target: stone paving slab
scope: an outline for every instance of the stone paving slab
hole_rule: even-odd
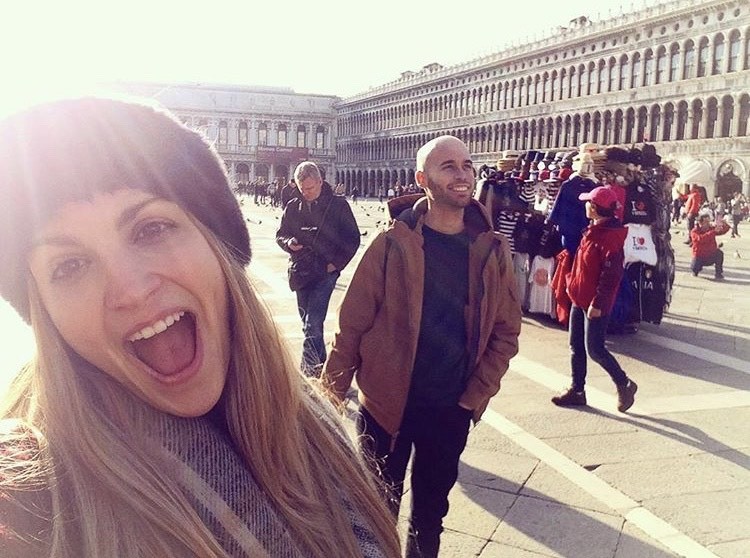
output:
[[[521,490],[520,495],[558,502],[564,502],[572,507],[605,513],[613,513],[608,505],[593,497],[579,487],[567,480],[559,473],[544,463],[540,463]]]
[[[596,475],[611,484],[616,482],[619,489],[638,502],[679,495],[700,494],[716,491],[728,491],[749,488],[750,474],[745,475],[733,474],[718,467],[719,458],[709,454],[703,454],[670,459],[655,459],[639,463],[637,468],[628,463],[614,463],[602,465],[596,469]]]
[[[509,511],[503,522],[492,536],[492,540],[530,551],[557,557],[598,558],[605,556],[613,556],[621,537],[622,519],[615,515],[579,508],[545,499],[520,496]]]
[[[642,531],[628,522],[623,525],[622,535],[615,553],[614,558],[664,558],[678,556],[661,544],[652,540],[645,540]]]
[[[727,542],[744,541],[746,551],[745,556],[750,556],[750,532],[748,532],[748,518],[750,518],[750,487],[738,490],[715,491],[649,500],[642,502],[647,508],[682,532],[689,532],[693,538],[703,545],[715,545]],[[707,514],[705,510],[721,510],[720,513]],[[701,482],[700,478],[695,482]]]
[[[459,483],[463,486],[474,486],[514,494],[518,494],[530,477],[540,461],[529,455],[505,455],[490,451],[469,447],[463,452],[459,466]],[[498,475],[498,464],[502,465],[502,476]]]
[[[695,453],[695,448],[652,432],[642,431],[559,438],[545,438],[546,442],[560,451],[562,451],[576,462],[585,465],[599,465],[607,463],[639,463],[644,461],[685,456]],[[721,443],[709,441],[706,445],[706,451],[726,449]]]
[[[508,545],[495,542],[489,542],[478,556],[481,558],[507,558],[511,557],[516,558],[547,558],[556,555],[545,553],[543,554]]]

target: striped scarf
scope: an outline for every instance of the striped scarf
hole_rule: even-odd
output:
[[[253,477],[244,460],[234,448],[227,434],[207,417],[185,418],[160,413],[156,425],[158,436],[174,469],[178,481],[199,516],[230,556],[240,558],[250,557],[299,558],[306,556],[305,548],[294,539],[283,517],[278,514],[272,503]],[[342,503],[345,507],[365,558],[383,558],[384,555],[376,538],[359,513],[342,497]]]

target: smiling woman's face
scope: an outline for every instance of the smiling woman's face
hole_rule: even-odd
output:
[[[29,259],[29,266],[43,304],[65,341],[81,356],[157,409],[181,416],[201,416],[216,404],[224,388],[229,360],[229,332],[226,283],[217,258],[204,237],[185,212],[175,204],[134,188],[96,195],[91,201],[69,202],[38,232]]]

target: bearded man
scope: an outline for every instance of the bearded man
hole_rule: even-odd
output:
[[[360,407],[357,422],[363,452],[373,459],[391,490],[386,496],[396,519],[400,504],[406,468],[413,453],[411,485],[413,494],[407,557],[437,557],[443,520],[448,511],[448,495],[457,478],[459,458],[466,445],[471,420],[478,421],[500,386],[500,380],[518,349],[521,315],[509,246],[505,237],[494,231],[486,208],[473,199],[475,172],[469,151],[461,139],[443,135],[425,144],[417,153],[415,179],[425,193],[403,196],[388,201],[393,223],[376,237],[363,254],[340,307],[337,331],[322,375],[336,399],[342,402],[355,375],[358,384]]]

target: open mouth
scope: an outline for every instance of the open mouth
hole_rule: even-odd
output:
[[[196,321],[193,313],[180,311],[170,315],[142,329],[130,336],[129,341],[136,357],[157,373],[164,376],[171,376],[180,372],[189,366],[195,358],[196,352]]]

